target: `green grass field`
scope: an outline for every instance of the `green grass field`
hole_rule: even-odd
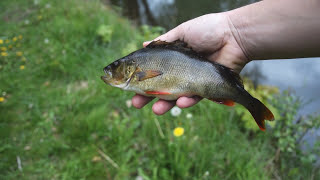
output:
[[[140,48],[143,40],[149,40],[158,34],[142,32],[108,6],[104,6],[100,1],[73,0],[61,1],[56,0],[22,1],[1,0],[0,5],[0,52],[0,158],[0,179],[121,179],[134,179],[138,178],[149,179],[243,179],[250,180],[274,178],[274,168],[270,168],[270,160],[276,152],[271,146],[270,139],[267,132],[250,133],[244,130],[234,108],[225,107],[205,100],[194,107],[182,110],[180,115],[174,116],[169,113],[163,116],[153,115],[150,104],[139,111],[127,103],[133,94],[108,86],[101,81],[100,77],[103,73],[102,68],[111,62],[136,48]],[[96,33],[101,25],[106,25],[112,32],[109,39],[103,41]],[[177,127],[184,127],[184,134],[178,138],[172,132]]]

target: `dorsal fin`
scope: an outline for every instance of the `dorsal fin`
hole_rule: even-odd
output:
[[[179,47],[184,48],[188,48],[188,47],[187,43],[184,42],[180,40],[172,41],[174,42],[169,42],[158,40],[157,41],[153,41],[146,46],[146,48],[152,48],[163,47],[167,48],[174,47],[174,48]]]
[[[237,85],[243,88],[244,88],[243,82],[239,74],[233,71],[232,69],[220,64],[215,62],[210,62],[217,65],[216,66],[220,73],[220,74],[224,75],[222,77],[226,79],[228,82],[235,83],[234,85]]]
[[[174,42],[169,42],[158,40],[157,41],[153,41],[145,47],[148,48],[152,48],[150,49],[157,48],[162,48],[174,50],[183,53],[192,57],[196,57],[203,58],[203,56],[195,51],[184,42],[180,40],[172,41]]]
[[[238,86],[239,84],[243,89],[244,87],[243,82],[239,74],[235,72],[231,69],[230,70],[231,74],[233,75],[238,82]]]

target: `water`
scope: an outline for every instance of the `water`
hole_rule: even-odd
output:
[[[190,19],[209,13],[213,13],[226,11],[252,3],[256,2],[258,0],[203,0],[199,1],[189,0],[111,0],[111,4],[121,7],[124,14],[139,24],[159,25],[169,30],[175,27],[181,23]],[[256,71],[264,78],[259,78],[259,83],[268,85],[277,86],[281,90],[289,89],[297,94],[307,104],[300,109],[299,114],[302,115],[318,112],[320,112],[320,83],[318,83],[318,78],[320,78],[320,58],[311,58],[307,59],[278,60],[256,61],[251,62],[244,68],[243,72]],[[257,77],[252,78],[257,79]]]
[[[121,7],[124,15],[136,21],[140,24],[158,25],[167,29],[171,29],[181,23],[190,19],[209,13],[213,13],[225,11],[239,7],[248,4],[258,1],[256,0],[202,0],[198,1],[190,0],[110,0],[112,4]]]
[[[318,79],[320,78],[320,58],[305,58],[303,59],[277,60],[254,61],[250,63],[245,67],[244,71],[249,71],[253,68],[259,66],[260,71],[265,78],[260,83],[279,87],[282,91],[288,89],[292,91],[302,99],[305,104],[299,111],[299,115],[304,115],[312,113],[320,113],[320,84]]]

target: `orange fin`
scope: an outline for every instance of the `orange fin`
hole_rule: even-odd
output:
[[[265,120],[270,120],[270,121],[274,120],[274,116],[270,110],[262,103],[258,100],[254,98],[251,99],[253,100],[249,103],[245,104],[245,106],[249,111],[255,120],[257,124],[262,131],[265,131]]]
[[[212,99],[208,99],[219,104],[223,104],[229,106],[234,106],[235,104],[235,102],[231,100],[226,100]]]
[[[147,70],[145,71],[138,71],[136,75],[137,75],[139,81],[141,81],[151,78],[164,74],[160,71],[156,70]]]
[[[169,95],[172,93],[167,92],[153,91],[145,91],[146,94],[155,95]]]
[[[264,122],[263,120],[263,126],[258,125],[260,129],[260,130],[265,131],[265,127]]]

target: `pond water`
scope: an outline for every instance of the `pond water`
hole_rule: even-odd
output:
[[[306,59],[277,60],[257,61],[250,62],[244,69],[243,72],[255,72],[261,76],[251,77],[261,84],[271,85],[276,86],[283,90],[289,89],[297,94],[307,104],[303,106],[299,112],[300,115],[311,114],[309,113],[320,112],[320,82],[316,79],[320,78],[320,58],[310,58]],[[199,1],[189,0],[111,0],[112,4],[121,8],[124,15],[128,17],[139,24],[159,25],[167,30],[171,29],[183,22],[188,20],[205,14],[226,11],[252,3],[256,2],[256,0],[203,0]]]

